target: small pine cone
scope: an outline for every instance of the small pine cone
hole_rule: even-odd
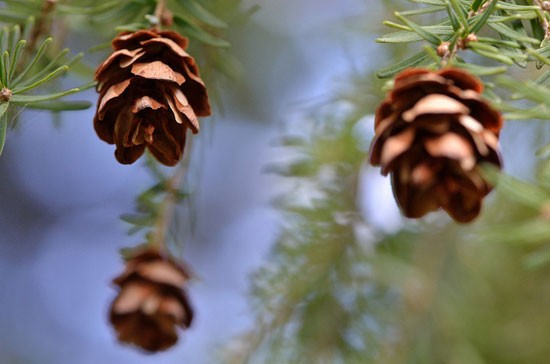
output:
[[[198,133],[199,127],[197,116],[210,116],[210,109],[207,92],[194,59],[184,51],[188,44],[187,39],[172,31],[141,30],[133,33],[124,33],[115,38],[112,43],[115,50],[96,70],[97,90],[100,94],[96,114],[94,118],[94,127],[99,137],[108,143],[116,145],[115,157],[121,164],[132,164],[143,154],[146,146],[159,162],[169,166],[175,165],[182,158],[188,127],[194,133]]]
[[[184,268],[172,260],[164,257],[155,249],[146,249],[139,252],[127,261],[125,270],[121,275],[114,279],[113,283],[120,287],[120,291],[110,307],[110,321],[116,330],[120,341],[133,344],[150,352],[155,352],[169,348],[177,342],[178,337],[176,327],[188,328],[192,322],[193,312],[187,296],[182,288],[190,276]]]
[[[372,165],[381,165],[383,175],[391,174],[393,192],[404,215],[411,218],[418,218],[441,207],[456,221],[464,223],[473,220],[480,212],[482,200],[492,188],[482,177],[476,167],[483,162],[492,164],[500,168],[501,162],[499,154],[498,138],[503,122],[500,114],[479,96],[483,89],[481,81],[463,70],[448,68],[436,72],[423,69],[407,69],[396,77],[394,87],[375,113],[375,137],[371,147],[370,161]]]

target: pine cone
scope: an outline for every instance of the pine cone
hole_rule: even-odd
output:
[[[482,201],[492,188],[482,177],[476,167],[484,161],[500,168],[501,162],[499,154],[498,138],[503,122],[500,114],[479,96],[483,89],[482,82],[463,70],[448,68],[435,72],[423,69],[407,69],[396,77],[394,87],[376,111],[375,122],[375,137],[371,148],[370,163],[382,166],[382,175],[390,173],[394,195],[405,217],[418,218],[441,207],[457,222],[469,222],[479,215]]]
[[[116,144],[115,156],[120,163],[129,164],[134,162],[143,154],[146,147],[162,163],[169,166],[175,165],[182,158],[188,127],[194,134],[200,130],[197,116],[210,116],[210,108],[206,89],[193,58],[184,51],[189,40],[172,31],[141,30],[133,33],[124,33],[115,38],[112,43],[115,50],[97,69],[95,77],[98,82],[97,91],[100,93],[94,123],[95,130],[100,138],[110,144]]]
[[[189,277],[188,273],[182,267],[172,260],[164,258],[157,250],[147,249],[139,252],[127,262],[125,271],[113,281],[120,288],[120,292],[110,307],[110,320],[117,332],[120,341],[133,344],[148,351],[153,352],[164,350],[174,345],[178,338],[176,327],[188,328],[192,322],[193,312],[186,295],[182,288]]]

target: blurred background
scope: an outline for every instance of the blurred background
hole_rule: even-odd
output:
[[[126,234],[129,226],[119,220],[119,215],[133,211],[134,196],[151,185],[151,179],[143,165],[121,166],[113,157],[114,148],[98,139],[92,127],[94,109],[60,114],[61,122],[56,128],[49,112],[23,111],[19,127],[8,134],[8,143],[0,161],[0,192],[2,196],[0,223],[0,354],[0,363],[80,364],[93,363],[213,363],[215,351],[229,339],[252,325],[252,316],[247,300],[249,286],[248,275],[265,260],[277,234],[278,213],[271,207],[270,200],[283,190],[280,178],[263,172],[267,164],[281,159],[284,151],[273,146],[290,117],[310,102],[331,94],[334,80],[345,75],[350,67],[364,64],[366,59],[355,59],[362,47],[370,43],[372,36],[360,41],[351,37],[347,19],[366,15],[366,3],[360,0],[330,1],[293,0],[289,1],[248,1],[247,7],[257,3],[262,7],[249,23],[233,32],[231,39],[236,57],[242,62],[244,73],[241,83],[222,89],[223,113],[218,109],[214,117],[202,120],[203,132],[195,138],[192,183],[196,224],[192,233],[186,233],[184,257],[199,278],[188,288],[197,315],[192,328],[181,335],[180,342],[173,350],[154,356],[148,356],[132,348],[119,345],[107,320],[108,305],[116,293],[110,282],[123,268],[118,249],[142,242]],[[91,90],[74,98],[96,101],[97,95]],[[93,38],[80,43],[94,44]],[[78,38],[72,46],[78,50]]]
[[[242,65],[242,78],[220,87],[221,102],[213,117],[202,119],[203,131],[194,139],[191,167],[186,186],[194,194],[182,217],[183,257],[197,276],[188,289],[196,315],[191,329],[181,333],[179,343],[169,351],[151,356],[118,343],[107,319],[108,306],[116,293],[110,282],[123,268],[118,250],[141,242],[118,217],[134,210],[134,197],[153,183],[144,165],[121,166],[113,157],[114,147],[98,140],[92,125],[94,110],[61,113],[59,119],[46,112],[23,110],[19,127],[10,131],[0,165],[0,363],[5,364],[244,363],[249,359],[259,363],[545,363],[550,354],[550,283],[548,266],[535,271],[523,268],[524,256],[540,245],[526,247],[509,238],[509,244],[498,245],[504,235],[492,234],[509,221],[522,222],[535,214],[501,192],[490,195],[482,219],[470,228],[458,227],[438,212],[419,222],[402,220],[393,200],[388,180],[364,162],[372,134],[372,112],[384,93],[372,74],[403,51],[374,43],[398,1],[342,0],[246,1],[244,6],[260,5],[260,10],[240,28],[230,31],[231,50]],[[547,126],[533,122],[506,124],[501,141],[507,174],[533,182],[541,165],[532,152],[549,141]],[[324,287],[291,296],[283,292],[297,277],[317,274],[314,268],[292,271],[292,267],[302,267],[303,255],[314,252],[320,266],[330,259],[338,263]],[[291,133],[321,146],[312,149],[320,159],[314,173],[296,172],[303,180],[280,168],[304,153],[281,146],[281,138]],[[329,233],[320,230],[311,234],[312,245],[300,245],[297,233],[307,231],[304,211],[289,215],[281,196],[304,201],[317,215],[309,217],[324,229],[330,223],[337,227]],[[285,307],[284,298],[296,297],[296,309],[283,320],[269,320]],[[327,207],[316,203],[315,190],[336,200]],[[312,243],[322,241],[347,248],[343,254]],[[95,43],[81,34],[76,34],[73,45]],[[90,90],[74,98],[96,100],[95,92]],[[335,169],[318,167],[323,163],[336,165]],[[335,181],[350,183],[333,189]],[[545,235],[536,244],[549,243]],[[344,170],[342,180],[333,176]],[[372,252],[380,254],[373,263]]]

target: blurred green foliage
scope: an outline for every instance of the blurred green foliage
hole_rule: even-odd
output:
[[[498,187],[485,206],[482,216],[471,226],[458,226],[437,213],[421,221],[402,221],[401,228],[391,233],[381,231],[362,214],[356,191],[364,189],[358,176],[365,167],[367,154],[359,141],[362,137],[356,126],[363,116],[374,112],[378,92],[368,72],[364,76],[352,75],[346,89],[322,110],[331,110],[303,118],[299,123],[311,125],[305,136],[285,136],[281,143],[295,152],[296,158],[288,164],[271,167],[271,171],[296,181],[295,188],[274,203],[284,215],[279,238],[265,266],[252,277],[254,309],[257,315],[256,327],[226,348],[226,363],[335,363],[420,364],[437,363],[500,364],[547,363],[550,356],[550,317],[547,313],[550,302],[550,154],[548,146],[525,158],[538,159],[538,171],[529,182],[486,168],[485,173]],[[548,119],[548,77],[546,72],[536,82],[520,78],[509,66],[526,67],[527,63],[540,65],[541,58],[535,55],[545,47],[540,28],[549,15],[536,4],[518,1],[416,0],[410,2],[407,10],[395,15],[402,23],[385,22],[400,31],[379,38],[380,42],[398,43],[389,58],[390,65],[377,74],[382,77],[390,77],[406,67],[424,65],[438,67],[432,56],[441,41],[458,42],[473,31],[484,33],[478,42],[489,47],[466,47],[481,57],[473,64],[459,54],[451,64],[469,69],[481,76],[509,71],[509,75],[495,80],[502,89],[493,94],[493,83],[485,82],[491,88],[489,95],[512,117],[520,119]],[[410,58],[403,60],[402,54],[419,40],[430,44]],[[541,128],[538,141],[523,141],[532,145],[549,143],[548,128]],[[404,0],[384,3],[389,13],[407,5]],[[368,189],[361,192],[376,201],[378,192]],[[424,26],[409,19],[423,15]],[[524,128],[534,128],[538,125],[526,123]],[[379,214],[386,214],[381,204]],[[494,65],[495,60],[507,66]]]

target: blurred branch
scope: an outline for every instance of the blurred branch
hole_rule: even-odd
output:
[[[326,107],[332,111],[311,121],[311,135],[305,138],[283,137],[281,143],[297,152],[299,158],[283,167],[273,166],[268,170],[297,180],[297,188],[291,193],[277,200],[275,204],[284,213],[285,221],[271,257],[271,263],[253,276],[253,296],[257,313],[256,329],[243,336],[230,350],[227,363],[287,362],[300,363],[365,363],[376,355],[376,332],[384,329],[376,323],[381,316],[377,316],[388,302],[383,289],[379,288],[369,270],[370,260],[369,246],[374,242],[357,239],[355,230],[364,228],[364,223],[356,210],[356,194],[357,172],[364,158],[354,131],[357,113],[345,113],[342,103],[334,102]]]

